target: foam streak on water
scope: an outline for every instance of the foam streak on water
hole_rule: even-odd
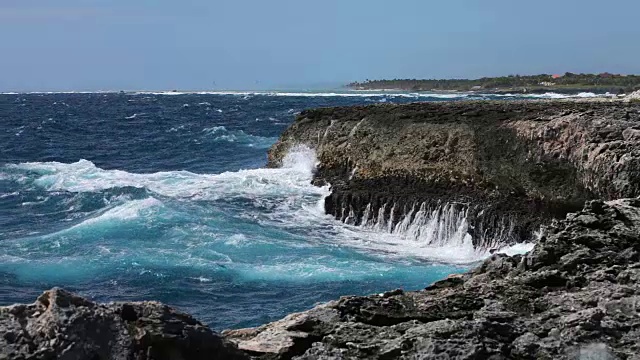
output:
[[[463,99],[467,98],[471,99],[497,97],[522,98],[544,98],[551,99],[574,98],[583,98],[605,96],[610,94],[598,94],[586,92],[575,94],[562,94],[550,92],[539,94],[492,94],[455,92],[457,93],[427,92],[413,92],[395,91],[391,91],[344,91],[338,92],[334,91],[330,92],[317,91],[301,92],[273,91],[206,91],[184,92],[167,91],[159,92],[149,92],[143,91],[132,93],[135,95],[167,95],[171,96],[182,95],[220,95],[243,96],[243,97],[252,96],[289,97],[309,97],[313,98],[322,97],[346,97],[369,98],[381,97],[396,98],[409,98],[418,99],[422,98],[433,99]]]

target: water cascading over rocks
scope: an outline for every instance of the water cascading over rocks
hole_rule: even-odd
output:
[[[494,250],[506,244],[510,244],[518,241],[517,224],[508,216],[497,218],[498,223],[488,225],[481,222],[476,222],[477,228],[469,225],[470,216],[476,210],[464,204],[455,203],[433,204],[422,202],[407,206],[399,206],[394,203],[374,204],[370,203],[366,205],[361,213],[357,213],[352,205],[347,208],[343,207],[336,218],[344,223],[357,226],[369,230],[398,235],[409,241],[417,242],[425,246],[464,245],[473,241],[472,233],[476,235],[477,242],[483,250]],[[482,210],[476,215],[483,216]]]
[[[597,198],[606,200],[640,195],[640,179],[635,176],[640,168],[640,124],[637,104],[605,101],[504,101],[419,103],[404,105],[380,105],[317,109],[304,111],[269,151],[269,166],[277,167],[289,148],[303,143],[316,150],[319,162],[313,183],[331,185],[331,194],[325,199],[325,212],[346,223],[398,234],[429,245],[449,241],[456,242],[468,234],[476,248],[489,249],[533,239],[542,226],[581,208],[586,200]]]

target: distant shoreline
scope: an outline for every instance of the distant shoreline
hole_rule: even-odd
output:
[[[476,79],[395,79],[367,80],[363,82],[353,82],[344,86],[348,89],[359,91],[383,91],[442,92],[469,92],[489,94],[524,94],[528,93],[537,94],[551,92],[561,94],[572,94],[584,92],[619,94],[630,93],[640,89],[640,75],[623,75],[606,73],[596,74],[580,74],[566,73],[562,75],[552,75],[546,74],[522,76],[516,75],[501,77],[487,77]]]
[[[524,94],[540,94],[551,93],[567,95],[583,93],[606,94],[623,94],[632,92],[621,88],[602,87],[566,88],[547,88],[543,87],[535,88],[500,88],[476,90],[457,90],[421,89],[419,90],[404,88],[366,89],[362,88],[352,88],[348,86],[346,88],[352,91],[365,92],[406,92],[425,93],[448,94],[457,94],[461,93],[474,94],[493,94],[498,95],[515,94],[519,95]]]

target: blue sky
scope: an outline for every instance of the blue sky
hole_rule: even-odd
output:
[[[430,78],[473,77],[514,74],[578,72],[603,72],[640,73],[640,27],[636,18],[640,12],[640,0],[548,0],[526,1],[502,0],[404,0],[394,1],[368,0],[185,0],[0,0],[0,91],[63,90],[296,88],[328,86],[370,78]]]

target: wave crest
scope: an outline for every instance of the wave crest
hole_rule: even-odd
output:
[[[65,191],[78,193],[87,192],[97,192],[108,189],[129,187],[143,188],[162,196],[174,198],[186,198],[200,200],[214,200],[235,197],[247,197],[253,199],[280,195],[307,194],[315,195],[323,194],[324,190],[309,185],[315,165],[315,152],[308,147],[300,146],[292,150],[287,156],[287,166],[279,169],[255,169],[217,174],[198,174],[186,171],[159,172],[147,174],[131,173],[120,170],[107,170],[96,167],[91,161],[82,159],[75,163],[41,162],[24,163],[6,166],[16,173],[14,177],[30,180],[35,185],[50,191]]]

